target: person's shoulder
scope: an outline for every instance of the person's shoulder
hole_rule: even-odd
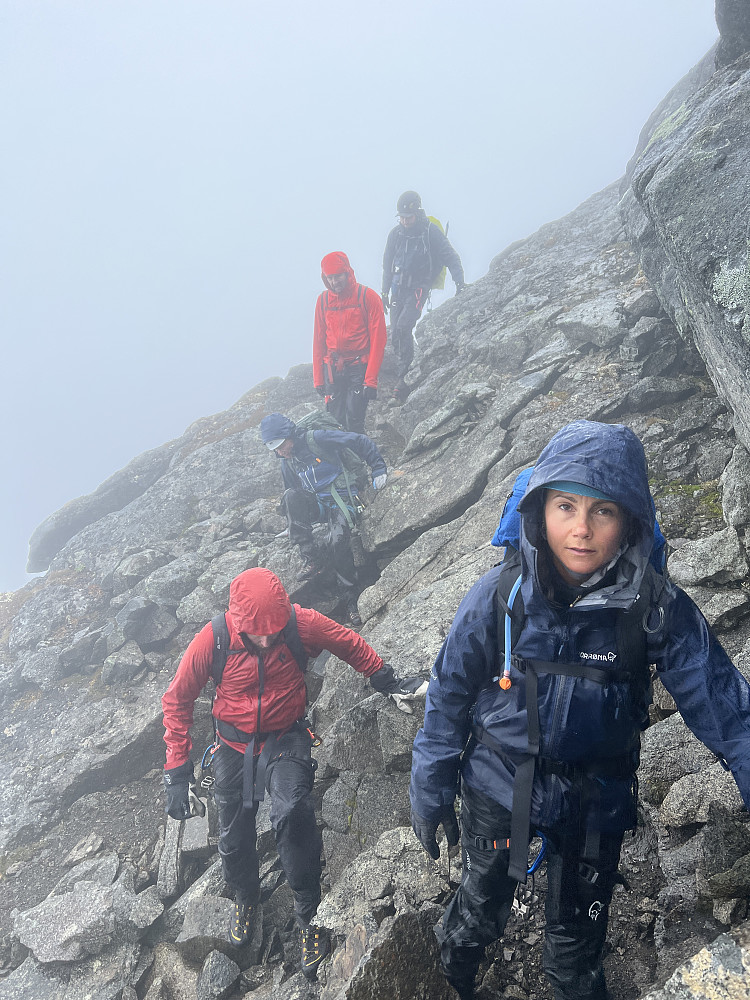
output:
[[[344,445],[346,441],[345,437],[347,432],[333,428],[323,428],[314,430],[307,433],[312,433],[312,439],[316,444],[323,445]]]
[[[469,625],[479,619],[496,616],[496,595],[499,578],[503,567],[502,563],[493,567],[477,580],[468,591],[462,600],[456,615],[456,623],[460,622],[465,625]]]

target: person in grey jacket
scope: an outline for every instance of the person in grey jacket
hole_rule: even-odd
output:
[[[423,727],[415,738],[410,792],[413,830],[431,857],[438,858],[437,829],[441,823],[451,845],[459,841],[453,802],[461,784],[463,879],[437,930],[443,972],[464,1000],[474,997],[474,980],[487,945],[502,936],[518,881],[525,881],[530,834],[537,829],[547,838],[547,889],[544,967],[556,1000],[608,1000],[601,959],[612,892],[619,879],[618,864],[623,833],[636,825],[636,782],[641,730],[647,725],[652,663],[687,725],[732,773],[746,808],[750,803],[750,686],[731,662],[693,601],[651,562],[655,519],[642,444],[630,428],[581,420],[560,429],[540,455],[518,508],[521,516],[520,549],[482,577],[464,598],[431,673]]]
[[[457,294],[465,288],[464,274],[460,257],[440,228],[430,221],[422,207],[419,193],[407,190],[398,200],[397,208],[399,223],[388,235],[383,260],[382,298],[385,311],[390,311],[390,340],[395,350],[397,382],[392,395],[401,403],[409,396],[405,376],[413,360],[414,346],[412,333],[436,279],[444,267],[448,268],[454,281]]]

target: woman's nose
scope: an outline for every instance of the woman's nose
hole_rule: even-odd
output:
[[[573,526],[573,533],[577,536],[584,537],[590,535],[590,525],[588,516],[584,513],[581,513],[577,515],[575,523]]]

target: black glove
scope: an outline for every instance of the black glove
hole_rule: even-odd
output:
[[[460,282],[462,283],[456,283],[455,294],[457,295],[465,290],[467,286],[466,283]]]
[[[414,676],[403,679],[399,678],[389,664],[384,664],[382,668],[369,678],[372,687],[377,691],[392,698],[397,707],[407,714],[414,714],[409,702],[425,696],[427,690],[428,682],[419,676]]]
[[[389,295],[388,293],[382,293],[381,298],[385,314],[389,311],[390,306]]]
[[[377,388],[372,386],[364,386],[364,398],[367,400],[373,400],[373,401],[377,399]]]
[[[164,770],[164,784],[166,796],[165,812],[174,819],[181,820],[188,818],[191,814],[190,794],[190,784],[194,779],[194,769],[192,761],[188,761],[178,767]]]
[[[370,685],[377,691],[384,694],[389,694],[398,688],[400,681],[389,664],[384,663],[382,667],[369,677]]]
[[[455,846],[459,840],[459,829],[454,807],[450,805],[444,807],[440,817],[434,821],[429,821],[421,817],[412,810],[411,815],[412,828],[417,838],[430,856],[435,860],[439,859],[440,851],[436,840],[437,826],[442,824],[449,847]]]
[[[327,395],[327,391],[325,387],[326,386],[317,386],[316,385],[315,390],[321,397],[325,397]]]

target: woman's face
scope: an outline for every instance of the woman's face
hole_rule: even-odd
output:
[[[586,579],[613,559],[619,549],[623,533],[624,517],[621,507],[613,501],[598,499],[549,489],[546,493],[544,512],[546,536],[556,569],[567,583],[575,585]]]

